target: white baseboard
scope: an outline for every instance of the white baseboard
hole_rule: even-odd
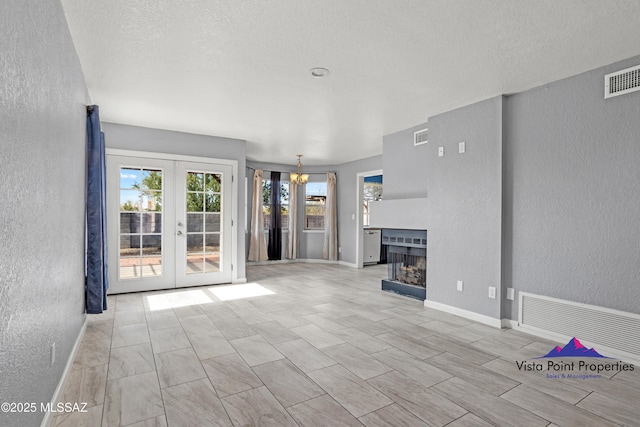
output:
[[[337,262],[339,263],[337,264],[345,266],[352,268],[358,268],[358,265],[355,263],[351,263],[344,261],[341,260]]]
[[[258,266],[267,265],[282,264],[295,263],[299,261],[297,260],[285,259],[284,260],[256,261],[248,261],[246,262],[246,266]]]
[[[69,356],[66,363],[65,368],[59,381],[51,401],[51,405],[53,408],[62,397],[66,383],[74,362],[76,356],[84,335],[88,321],[87,315],[85,315],[85,319],[78,336],[75,342],[70,355]],[[41,427],[49,427],[53,420],[55,413],[47,412],[42,420]]]
[[[501,320],[484,315],[474,312],[433,301],[425,300],[424,305],[425,307],[435,309],[462,317],[493,327],[497,328],[501,328],[502,324]]]
[[[281,264],[304,263],[332,264],[337,264],[357,268],[356,264],[353,264],[342,261],[327,260],[321,259],[308,259],[299,258],[295,259],[274,260],[266,261],[247,261],[246,266],[253,266],[274,265]]]
[[[519,328],[519,324],[517,320],[515,320],[503,318],[504,319],[501,319],[502,328],[518,329]]]
[[[331,260],[317,259],[298,259],[297,261],[301,263],[311,263],[330,264],[338,264],[338,261]]]

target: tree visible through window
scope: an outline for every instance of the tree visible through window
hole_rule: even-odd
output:
[[[265,231],[269,229],[270,221],[270,215],[271,211],[270,202],[272,184],[270,179],[263,179],[262,184],[263,221]],[[281,223],[283,230],[288,228],[289,198],[289,181],[280,181],[281,207]]]
[[[370,225],[370,202],[382,200],[382,175],[377,175],[379,176],[365,177],[364,183],[363,206],[363,225],[366,226]]]
[[[326,182],[311,182],[306,184],[305,209],[305,229],[311,230],[324,229],[324,220],[326,208],[326,202],[327,186]]]

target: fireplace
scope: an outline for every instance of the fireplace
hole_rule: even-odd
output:
[[[396,293],[421,300],[426,300],[426,270],[427,230],[396,229],[382,229],[382,245],[386,245],[388,272],[388,277],[382,280],[382,290]]]

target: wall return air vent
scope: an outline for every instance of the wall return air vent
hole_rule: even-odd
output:
[[[522,292],[519,292],[519,323],[522,330],[544,331],[566,339],[577,337],[605,352],[611,352],[608,356],[631,360],[640,360],[640,315],[622,311]]]
[[[426,128],[414,132],[414,146],[420,145],[424,144],[428,142],[428,129]]]
[[[605,75],[605,99],[624,94],[640,90],[640,65],[629,68],[613,73]]]

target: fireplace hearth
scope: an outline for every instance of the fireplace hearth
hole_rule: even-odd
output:
[[[421,300],[426,300],[426,268],[427,230],[394,229],[382,229],[382,244],[386,246],[387,252],[388,277],[382,280],[382,290],[396,293]]]

